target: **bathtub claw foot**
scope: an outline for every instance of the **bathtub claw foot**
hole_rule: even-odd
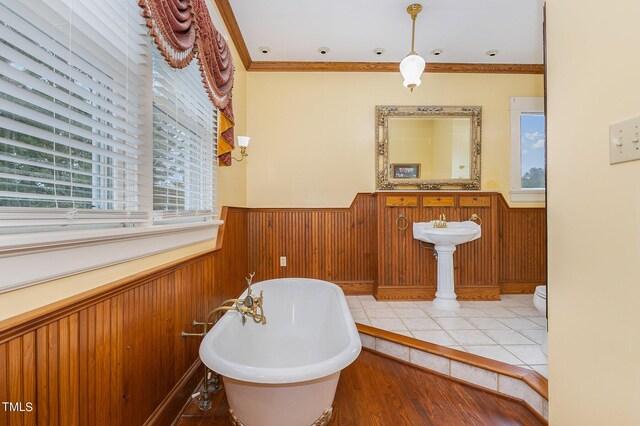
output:
[[[229,411],[231,419],[231,425],[234,426],[244,426],[244,425],[235,415],[233,411],[233,409],[229,409]]]
[[[325,409],[321,416],[312,424],[309,426],[325,426],[329,424],[333,417],[333,407],[328,407],[330,408]],[[231,426],[245,426],[234,414],[233,409],[229,409],[231,420]]]
[[[333,417],[333,407],[330,407],[326,409],[325,410],[322,414],[311,426],[324,426],[329,424]]]

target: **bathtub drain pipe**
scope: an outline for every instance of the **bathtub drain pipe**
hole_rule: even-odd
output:
[[[209,369],[208,367],[204,366],[205,372],[205,379],[203,384],[202,391],[197,393],[192,396],[198,397],[198,406],[201,411],[205,411],[212,408],[212,403],[210,397],[210,393],[214,394],[219,392],[221,390],[220,381],[220,376],[216,373]]]

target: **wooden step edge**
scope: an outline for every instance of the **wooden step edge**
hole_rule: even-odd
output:
[[[441,377],[444,379],[464,385],[496,396],[500,398],[520,404],[536,417],[541,423],[548,425],[548,418],[543,415],[543,413],[539,412],[521,398],[518,398],[508,394],[498,392],[458,378],[418,365],[402,359],[397,358],[386,353],[374,350],[367,347],[363,347],[363,350],[370,352],[393,361],[421,371]]]
[[[358,331],[361,333],[382,339],[405,346],[443,357],[517,379],[521,380],[527,384],[546,400],[548,400],[548,381],[540,374],[534,371],[469,353],[424,341],[359,323],[356,323]]]
[[[521,400],[529,407],[543,418],[548,418],[548,381],[543,376],[536,372],[479,356],[365,325],[356,323],[361,336],[363,347],[427,369],[455,379],[466,381],[492,391]],[[473,379],[468,378],[474,374],[479,377]]]

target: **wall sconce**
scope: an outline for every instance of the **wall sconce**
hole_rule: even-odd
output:
[[[235,160],[239,162],[243,160],[243,159],[249,155],[245,152],[249,144],[250,138],[251,137],[245,136],[237,136],[238,145],[240,149],[241,158],[239,159],[232,157]]]

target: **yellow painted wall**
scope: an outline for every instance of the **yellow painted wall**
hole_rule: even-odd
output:
[[[397,163],[411,163],[420,165],[420,174],[419,178],[428,178],[425,172],[432,170],[432,165],[433,155],[431,155],[433,138],[432,131],[433,126],[431,120],[423,120],[412,118],[395,118],[389,120],[389,129],[388,138],[394,142],[389,145],[389,161],[390,165]]]
[[[452,152],[451,148],[453,144],[453,121],[449,120],[434,120],[433,131],[434,142],[432,156],[434,159],[432,166],[432,177],[444,177],[451,178],[451,170]]]
[[[348,207],[356,192],[375,192],[374,150],[375,142],[375,105],[479,105],[483,107],[482,176],[482,189],[501,191],[508,196],[510,173],[510,123],[509,96],[543,96],[543,77],[538,75],[452,74],[426,73],[422,85],[412,93],[403,87],[400,73],[256,73],[248,73],[248,132],[252,139],[250,162],[247,171],[247,200],[250,207]]]
[[[6,293],[0,294],[0,321],[7,318],[53,303],[100,286],[108,284],[119,279],[195,254],[211,250],[215,247],[215,241],[212,240],[136,260],[59,279]],[[246,160],[241,163],[234,163],[233,167],[219,168],[218,173],[217,203],[219,208],[224,205],[231,206],[246,206],[247,199],[246,194],[247,185],[246,176]],[[236,135],[246,134],[247,126],[247,74],[231,40],[227,40],[231,47],[234,61],[236,67],[233,97],[236,128]]]
[[[248,158],[240,162],[233,161],[232,167],[222,167],[218,169],[217,181],[218,185],[217,192],[217,204],[219,209],[223,206],[247,207],[247,164],[250,160]],[[234,77],[233,102],[235,122],[235,135],[247,135],[247,73],[243,65],[231,40],[228,41],[232,48],[233,57],[236,68]],[[237,147],[232,154],[239,159],[241,156]]]
[[[608,142],[609,124],[640,115],[640,56],[637,52],[640,41],[640,2],[633,0],[606,2],[595,0],[547,0],[548,73],[548,135],[549,317],[549,354],[550,424],[562,426],[640,425],[640,161],[610,166]]]

